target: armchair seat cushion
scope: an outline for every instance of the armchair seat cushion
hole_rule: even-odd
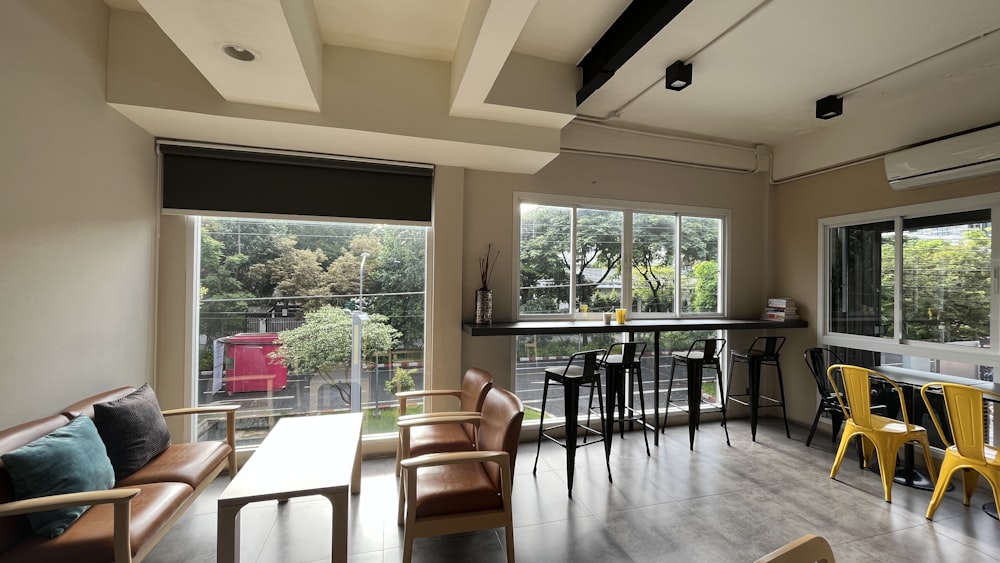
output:
[[[417,518],[492,510],[503,510],[503,505],[500,493],[489,477],[482,463],[462,463],[451,465],[434,466],[420,469],[418,473],[416,490],[415,509]]]
[[[139,470],[117,481],[116,487],[128,487],[150,483],[167,482],[180,482],[196,488],[206,480],[215,467],[226,460],[231,450],[227,443],[211,441],[173,444],[160,454],[154,457]]]
[[[410,428],[409,455],[413,457],[430,453],[439,453],[469,451],[476,449],[475,442],[467,433],[462,424],[437,424],[439,425],[417,426]]]
[[[110,503],[93,506],[60,536],[51,539],[34,536],[25,539],[0,555],[0,563],[8,563],[30,561],[34,563],[106,563],[114,560],[114,549],[109,529],[113,520],[113,507]],[[130,537],[134,556],[138,547],[147,544],[151,538],[182,506],[184,502],[193,492],[191,487],[182,483],[157,483],[138,486],[142,491],[131,501]]]

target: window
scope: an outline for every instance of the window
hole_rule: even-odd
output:
[[[519,197],[518,280],[520,319],[597,319],[600,313],[626,307],[634,317],[673,317],[722,316],[725,311],[725,243],[728,212],[715,209],[670,208],[620,202],[571,200],[522,193]],[[618,338],[613,334],[517,336],[514,389],[525,404],[526,419],[537,418],[540,408],[544,368],[564,365],[569,355],[580,350],[609,347]],[[716,332],[665,332],[661,341],[661,357],[668,357],[673,350],[686,350],[693,339],[718,336]],[[561,416],[562,398],[557,389],[547,405],[547,416]],[[650,342],[643,367],[652,373],[652,334],[637,334],[636,338]],[[718,400],[713,371],[702,392]],[[652,411],[653,378],[644,380],[648,409]],[[582,397],[580,409],[584,413],[590,398]]]
[[[214,217],[200,217],[199,333],[200,339],[196,405],[218,402],[239,403],[237,439],[240,446],[258,444],[279,417],[322,412],[363,410],[365,434],[395,432],[396,408],[395,389],[423,388],[423,370],[426,227]],[[352,359],[352,344],[360,325],[363,356],[356,366]],[[211,416],[199,421],[199,434],[216,431]]]
[[[942,373],[950,372],[980,379],[991,378],[998,350],[990,344],[997,320],[997,262],[992,253],[993,241],[991,218],[996,208],[987,196],[887,211],[882,213],[829,219],[821,222],[824,239],[822,257],[827,275],[822,287],[825,318],[821,318],[823,344],[870,350],[901,365]]]
[[[584,205],[523,199],[519,203],[520,234],[519,241],[519,318],[548,317],[582,317],[623,307],[640,316],[674,317],[724,314],[724,246],[726,213],[718,210],[664,210],[635,207],[617,208],[607,204]]]

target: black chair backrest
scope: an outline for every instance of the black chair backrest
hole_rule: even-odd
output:
[[[647,344],[641,341],[628,341],[615,343],[608,349],[608,357],[621,353],[621,365],[631,365],[639,362],[644,354]]]
[[[709,365],[720,365],[719,361],[726,343],[726,339],[720,338],[711,338],[709,339],[701,339],[693,341],[688,351],[688,356],[695,351],[701,351],[703,354],[703,363]]]
[[[757,336],[751,345],[747,355],[758,354],[762,356],[764,360],[773,361],[777,361],[779,357],[781,349],[785,342],[786,338],[782,336]]]
[[[577,352],[572,355],[566,365],[566,372],[572,366],[580,363],[582,357],[582,377],[585,379],[599,378],[599,369],[601,361],[607,356],[607,351],[603,349],[590,350]]]
[[[829,365],[842,364],[844,363],[836,352],[827,348],[816,347],[805,350],[803,356],[806,363],[817,384],[817,388],[821,395],[825,396],[836,391],[832,388],[827,375],[827,369]]]

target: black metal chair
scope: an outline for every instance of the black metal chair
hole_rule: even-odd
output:
[[[845,363],[837,353],[827,348],[815,347],[805,350],[803,356],[806,364],[815,380],[820,397],[818,408],[808,436],[805,443],[809,447],[817,429],[820,418],[824,412],[829,413],[832,425],[832,439],[835,444],[845,418],[844,417],[838,399],[838,391],[833,389],[827,376],[827,368],[831,365],[841,364]],[[838,382],[841,386],[843,382]]]
[[[638,422],[642,427],[647,452],[647,456],[651,455],[646,431],[648,426],[655,432],[655,428],[646,423],[644,391],[641,369],[641,359],[645,352],[647,344],[643,342],[626,341],[613,344],[600,364],[606,369],[608,419],[614,419],[614,408],[617,403],[620,436],[624,439],[624,427],[626,422],[632,424]],[[593,412],[593,388],[590,395],[587,424],[590,425],[590,416]],[[635,409],[634,404],[635,387],[638,383],[639,409]],[[609,427],[607,432],[613,435],[613,428]],[[626,400],[627,395],[632,395],[632,400]]]
[[[722,380],[721,357],[727,340],[720,338],[711,338],[694,340],[688,350],[671,354],[671,366],[667,391],[666,408],[661,429],[661,434],[665,431],[669,410],[672,404],[671,398],[673,387],[675,368],[678,362],[685,364],[687,372],[687,390],[688,400],[686,408],[675,405],[680,409],[689,412],[689,431],[690,447],[692,451],[696,431],[699,425],[702,399],[703,368],[712,366],[716,371],[717,392],[721,393],[723,388]],[[722,401],[722,414],[727,444],[731,446],[726,421],[725,401]]]
[[[786,437],[790,438],[790,433],[785,406],[785,400],[780,362],[780,351],[787,339],[782,336],[757,336],[745,352],[730,350],[729,376],[724,404],[728,407],[728,400],[752,408],[751,419],[752,439],[755,441],[757,414],[757,409],[780,406],[786,432]],[[772,366],[776,369],[779,397],[774,398],[760,393],[761,368],[765,365]],[[742,393],[731,393],[735,376],[734,365],[738,362],[748,365],[747,386]],[[761,404],[762,399],[766,404]]]
[[[599,431],[587,425],[579,424],[578,417],[580,389],[586,387],[597,390],[602,424],[605,418],[603,405],[604,403],[599,369],[602,361],[607,354],[605,349],[597,349],[574,353],[563,368],[546,368],[544,382],[536,457],[532,474],[536,474],[541,442],[543,438],[550,440],[566,448],[567,478],[569,497],[572,498],[575,457],[575,450],[582,445],[590,445],[603,442],[605,446],[605,455],[610,483],[612,480],[610,465],[610,443],[605,434],[611,430],[604,427]],[[549,388],[551,384],[561,385],[564,391],[565,423],[545,428],[545,414]],[[578,430],[583,430],[585,438],[591,434],[600,435],[601,439],[593,442],[577,444]],[[552,431],[565,428],[565,438],[551,435]]]

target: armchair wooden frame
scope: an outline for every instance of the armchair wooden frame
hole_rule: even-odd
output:
[[[484,370],[476,368],[469,368],[463,377],[462,389],[438,389],[407,391],[399,392],[395,394],[399,402],[399,414],[398,421],[403,422],[422,419],[458,416],[478,415],[486,395],[492,386],[492,376]],[[428,397],[454,397],[460,401],[460,410],[454,411],[434,412],[406,415],[408,400]],[[401,468],[400,464],[401,460],[410,457],[410,451],[411,441],[409,435],[404,441],[401,429],[397,443],[395,473],[399,477]],[[469,436],[466,450],[474,450],[475,435]],[[462,404],[463,398],[468,399],[475,395],[474,405]],[[467,387],[466,378],[474,377],[469,387]],[[453,447],[442,451],[455,451]],[[477,410],[468,410],[469,405]]]
[[[807,534],[756,560],[755,563],[836,563],[831,546],[825,538],[814,534]]]
[[[397,422],[399,431],[399,443],[404,444],[403,451],[397,470],[402,470],[403,466],[402,462],[410,457],[408,447],[411,429],[415,427],[430,426],[444,424],[473,424],[477,429],[481,419],[481,413],[452,412],[454,413],[441,413],[437,415],[424,417],[416,416]],[[403,524],[404,508],[406,504],[405,483],[401,478],[398,489],[398,513],[397,522]]]
[[[512,492],[512,474],[509,455],[503,451],[474,451],[431,454],[403,460],[402,465],[404,470],[403,489],[407,498],[405,519],[400,515],[398,522],[405,525],[404,544],[402,559],[405,563],[411,561],[414,538],[457,533],[501,527],[505,528],[507,559],[508,563],[515,563],[514,550],[511,496]],[[496,462],[500,467],[502,508],[495,510],[437,516],[417,519],[414,500],[417,486],[417,473],[418,469],[448,464],[479,463]]]

